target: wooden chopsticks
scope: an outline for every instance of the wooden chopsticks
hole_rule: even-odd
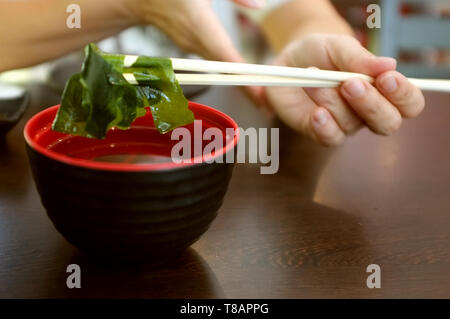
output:
[[[257,75],[223,74],[182,74],[176,74],[177,79],[180,84],[187,85],[222,85],[245,86],[281,86],[304,87],[336,87],[340,85],[340,82],[315,80],[276,76]]]
[[[344,81],[356,77],[361,78],[373,83],[374,79],[371,77],[363,74],[357,73],[300,68],[239,63],[171,58],[174,71],[204,72],[203,74],[197,73],[176,73],[176,77],[180,84],[187,85],[225,85],[248,86],[282,86],[305,87],[337,87]],[[450,80],[426,79],[421,79],[409,78],[411,83],[424,90],[450,92]],[[132,73],[124,73],[124,77],[132,84],[138,84]],[[126,56],[129,61],[135,60],[136,56]]]

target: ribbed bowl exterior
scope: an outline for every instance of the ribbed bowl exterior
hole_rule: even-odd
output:
[[[123,172],[91,169],[83,167],[69,165],[46,157],[27,145],[27,150],[35,181],[43,204],[49,217],[59,232],[72,244],[92,256],[119,262],[126,261],[142,261],[158,263],[176,256],[193,243],[208,229],[221,205],[229,183],[234,165],[229,163],[204,163],[167,170],[157,171]]]

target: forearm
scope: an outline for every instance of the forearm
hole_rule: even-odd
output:
[[[311,33],[321,33],[344,34],[353,35],[353,31],[346,21],[338,14],[332,4],[327,0],[292,0],[276,9],[263,19],[262,25],[263,31],[271,47],[277,52],[281,51],[286,45],[294,39],[304,36]]]
[[[69,0],[24,0],[20,1],[0,0],[0,46],[1,50],[0,71],[33,65],[62,55],[83,47],[86,43],[96,41],[116,33],[134,23],[133,17],[128,13],[129,11],[122,0],[78,0],[77,4],[81,6],[81,28],[70,29],[65,22],[70,13],[66,13],[67,6],[74,2]]]

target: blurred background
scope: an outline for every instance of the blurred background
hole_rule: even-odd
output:
[[[340,12],[353,26],[361,42],[377,55],[391,56],[399,60],[399,70],[407,76],[414,77],[449,78],[450,74],[450,0],[382,0],[378,1],[370,0],[334,0],[333,2]],[[366,20],[369,14],[365,10],[370,3],[376,3],[380,5],[382,12],[382,25],[380,29],[367,29]]]

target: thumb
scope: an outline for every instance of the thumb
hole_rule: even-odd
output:
[[[339,70],[366,74],[375,77],[384,72],[396,69],[396,60],[389,57],[378,57],[373,54],[362,46],[358,40],[349,37],[344,39],[334,39],[328,43],[327,50],[332,61]]]

